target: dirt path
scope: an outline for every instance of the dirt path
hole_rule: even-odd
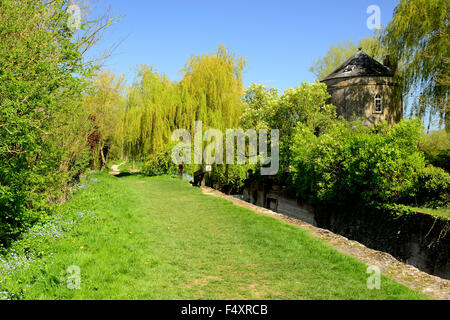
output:
[[[309,230],[311,234],[327,242],[337,250],[348,255],[352,256],[368,265],[373,265],[378,266],[384,275],[410,288],[421,292],[433,298],[443,300],[450,300],[450,280],[443,279],[423,272],[412,266],[404,263],[398,260],[391,255],[387,253],[371,249],[355,241],[350,240],[342,236],[325,229],[321,229],[303,221],[291,218],[284,215],[249,203],[231,196],[222,193],[214,189],[207,187],[202,187],[203,193],[228,200],[239,206],[247,208],[259,214],[270,216],[296,226]]]
[[[127,163],[127,161],[125,161],[123,162],[118,165],[112,165],[112,171],[111,171],[108,173],[112,175],[116,175],[120,174],[120,170],[119,167]]]

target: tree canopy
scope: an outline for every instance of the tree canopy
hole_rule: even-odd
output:
[[[382,44],[388,48],[389,52],[396,56],[398,60],[403,62],[403,84],[404,92],[417,96],[417,115],[423,117],[426,111],[438,113],[441,119],[441,124],[445,123],[446,128],[450,131],[450,115],[448,103],[448,94],[450,78],[449,60],[450,52],[450,31],[449,22],[450,2],[445,0],[400,0],[394,12],[394,16],[382,34]]]
[[[133,157],[144,157],[160,151],[170,142],[172,132],[177,129],[183,128],[191,131],[193,136],[195,121],[202,121],[204,128],[210,127],[222,130],[235,127],[238,123],[242,110],[242,104],[241,97],[243,93],[242,74],[245,64],[245,58],[236,57],[223,46],[219,46],[216,52],[191,57],[182,71],[183,77],[180,82],[173,82],[166,76],[157,72],[153,67],[143,66],[139,70],[136,83],[131,87],[127,100],[127,106],[124,123],[124,144],[126,153]]]
[[[85,54],[95,43],[104,29],[112,22],[108,19],[90,23],[83,17],[80,22],[81,31],[69,27],[70,15],[67,9],[71,2],[67,0],[55,0],[51,1],[31,0],[22,1],[10,0],[1,0],[0,5],[0,244],[16,234],[39,216],[47,213],[51,203],[64,197],[67,193],[68,185],[74,181],[86,165],[87,155],[86,135],[90,126],[81,103],[83,95],[86,91],[91,77],[96,68],[95,64],[86,60]]]

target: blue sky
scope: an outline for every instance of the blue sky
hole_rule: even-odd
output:
[[[369,15],[365,12],[370,5],[378,5],[381,10],[381,20],[383,25],[387,24],[392,17],[397,0],[349,0],[275,1],[255,0],[200,1],[196,0],[180,1],[124,0],[101,0],[96,4],[100,9],[109,5],[114,13],[123,17],[121,22],[109,30],[99,47],[105,47],[114,42],[124,40],[116,51],[114,56],[109,59],[105,68],[116,73],[124,73],[129,81],[133,80],[135,65],[140,64],[154,65],[159,72],[163,72],[173,80],[179,80],[181,76],[179,70],[183,67],[190,55],[207,53],[215,50],[219,44],[223,44],[239,56],[245,56],[249,60],[243,82],[246,87],[253,82],[261,83],[278,88],[282,91],[287,88],[298,86],[303,81],[315,81],[315,76],[307,70],[315,59],[326,54],[329,45],[338,41],[351,39],[356,40],[374,34],[365,26]]]

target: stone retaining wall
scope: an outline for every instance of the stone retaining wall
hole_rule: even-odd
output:
[[[244,188],[242,198],[243,200],[309,223],[320,228],[324,228],[348,238],[359,242],[370,248],[386,252],[400,260],[430,274],[450,280],[450,222],[446,219],[416,212],[408,213],[402,213],[395,210],[386,210],[378,208],[355,208],[315,209],[298,200],[295,196],[290,195],[281,187],[271,184],[253,181],[246,184]]]

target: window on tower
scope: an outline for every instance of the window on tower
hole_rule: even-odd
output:
[[[375,97],[375,104],[374,113],[383,113],[383,109],[382,98],[380,94],[377,94]]]

